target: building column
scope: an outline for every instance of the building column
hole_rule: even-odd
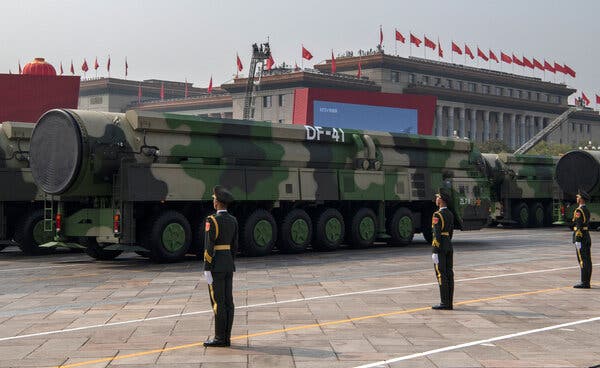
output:
[[[459,132],[458,134],[460,138],[464,138],[466,136],[465,133],[465,125],[466,113],[466,109],[464,108],[459,108]]]
[[[510,116],[510,145],[512,149],[516,148],[516,115],[517,114],[513,113]]]
[[[471,133],[470,139],[474,141],[476,141],[477,134],[476,117],[476,111],[475,109],[471,109],[470,119]]]
[[[436,117],[436,127],[434,134],[437,136],[442,136],[443,122],[443,106],[439,105],[437,106]]]
[[[530,114],[529,121],[529,131],[528,138],[527,140],[531,139],[534,136],[535,132],[535,116],[531,115]]]
[[[448,123],[447,136],[449,137],[453,137],[454,133],[454,107],[450,106],[448,110]]]
[[[502,112],[497,112],[497,126],[498,138],[500,141],[504,141],[504,113]]]
[[[489,110],[485,110],[484,112],[483,110],[483,125],[484,123],[483,130],[483,142],[489,141],[490,137],[490,123],[489,119],[490,115],[490,111]]]
[[[526,117],[523,113],[521,116],[520,114],[519,127],[519,140],[518,138],[519,146],[521,146],[525,142],[526,132],[525,127],[526,129]]]

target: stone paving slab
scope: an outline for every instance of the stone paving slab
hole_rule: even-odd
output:
[[[195,258],[176,264],[156,265],[136,256],[126,255],[109,262],[96,262],[81,254],[61,254],[36,258],[0,253],[0,265],[12,272],[4,272],[5,282],[0,287],[0,367],[49,367],[79,363],[86,367],[172,367],[176,368],[239,367],[306,367],[347,368],[513,333],[600,316],[600,285],[588,290],[572,289],[579,272],[572,248],[565,245],[570,241],[570,233],[562,228],[517,230],[493,229],[455,234],[455,272],[457,280],[480,277],[561,268],[565,269],[524,275],[457,281],[455,302],[469,301],[451,311],[431,311],[428,306],[438,302],[439,295],[429,255],[431,248],[417,236],[413,245],[402,247],[379,246],[368,249],[238,259],[238,270],[234,277],[234,299],[237,307],[261,303],[281,303],[237,309],[234,321],[232,347],[207,349],[198,345],[212,335],[214,326],[206,284],[201,275],[201,266]],[[600,321],[423,356],[390,364],[390,367],[581,367],[600,364]],[[54,333],[62,329],[110,324],[106,327]],[[563,287],[563,289],[484,300],[487,298]],[[131,320],[181,314],[194,314],[137,322]],[[287,300],[314,297],[323,299],[282,303]],[[22,338],[17,335],[53,333]],[[598,234],[592,233],[592,242],[600,241]],[[396,288],[372,293],[363,291]],[[343,293],[355,294],[331,297]]]

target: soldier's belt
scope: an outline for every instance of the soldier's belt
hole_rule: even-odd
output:
[[[588,227],[583,227],[579,230],[583,230],[588,231]],[[576,227],[574,227],[573,230],[576,231],[579,229]]]
[[[441,232],[441,235],[444,236],[449,236],[450,235],[449,232]]]
[[[230,250],[230,245],[215,245],[214,250],[217,251]]]

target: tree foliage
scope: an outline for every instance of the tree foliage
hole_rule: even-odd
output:
[[[527,154],[534,155],[539,155],[558,156],[562,155],[566,153],[571,150],[577,148],[567,144],[561,144],[543,141],[538,142],[531,150],[527,152]]]
[[[500,140],[492,139],[494,140],[489,140],[485,142],[479,143],[477,145],[481,153],[501,153],[503,152],[512,153],[513,151],[506,143]]]

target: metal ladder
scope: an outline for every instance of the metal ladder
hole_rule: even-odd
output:
[[[43,226],[44,232],[54,232],[54,199],[53,195],[48,194],[44,194],[44,215]]]
[[[258,83],[255,83],[257,65],[261,63],[261,73],[259,73],[259,83],[265,61],[270,57],[270,47],[268,42],[263,44],[259,48],[257,44],[252,44],[253,50],[252,58],[251,60],[245,93],[243,113],[243,119],[249,119],[254,117],[254,99],[256,91],[256,86]]]
[[[571,114],[582,109],[581,107],[573,106],[565,111],[551,122],[543,129],[535,135],[528,141],[524,143],[521,147],[514,151],[514,154],[524,154],[534,147],[539,141],[559,127],[569,116]]]

